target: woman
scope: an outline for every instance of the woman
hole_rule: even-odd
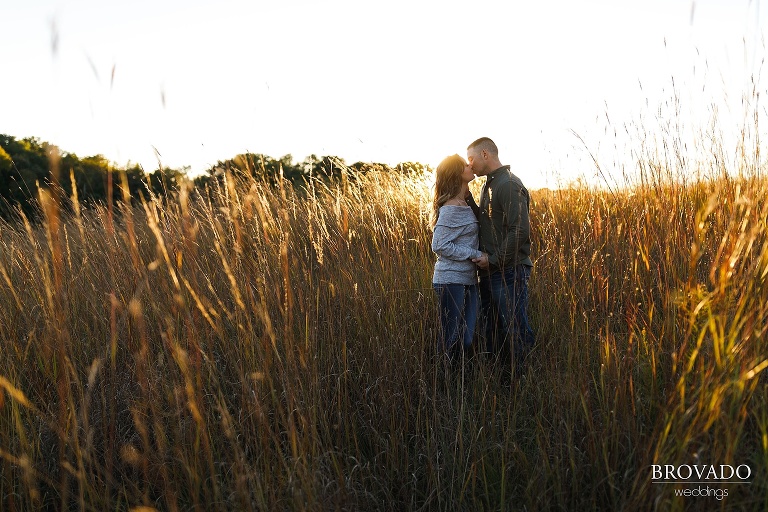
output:
[[[478,222],[466,199],[471,196],[468,185],[475,177],[471,168],[458,154],[444,159],[437,167],[432,217],[433,236],[432,249],[437,256],[433,277],[433,286],[439,299],[441,330],[438,346],[439,352],[444,352],[452,359],[456,358],[462,350],[470,348],[477,318],[478,301],[477,272],[476,266],[471,259],[481,257],[482,253],[478,249]]]

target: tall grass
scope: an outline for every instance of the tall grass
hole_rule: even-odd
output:
[[[687,181],[647,179],[630,188],[607,190],[585,186],[533,193],[532,218],[535,263],[530,312],[538,342],[526,375],[511,381],[489,362],[480,360],[452,369],[433,353],[438,321],[430,281],[433,262],[428,225],[431,175],[349,174],[333,185],[313,180],[302,190],[231,176],[203,194],[184,188],[173,200],[149,197],[136,206],[98,207],[62,215],[56,194],[40,193],[43,222],[0,225],[0,493],[2,510],[62,509],[115,510],[148,507],[164,510],[630,510],[728,507],[759,510],[768,507],[768,410],[766,403],[768,296],[767,184],[756,172]],[[752,483],[732,487],[725,501],[674,497],[674,486],[652,485],[651,464],[750,464]],[[663,168],[664,161],[638,160],[641,173]]]

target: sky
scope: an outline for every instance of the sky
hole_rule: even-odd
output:
[[[466,153],[466,146],[480,136],[491,136],[499,146],[501,162],[509,164],[530,188],[561,185],[582,175],[595,175],[589,153],[606,159],[605,169],[611,172],[611,157],[602,155],[616,144],[616,128],[667,114],[660,108],[675,93],[682,101],[681,113],[693,124],[707,124],[714,104],[721,105],[719,119],[727,131],[744,117],[743,95],[759,78],[765,50],[763,27],[768,27],[768,8],[758,0],[474,0],[470,2],[418,0],[267,0],[136,0],[129,2],[99,0],[4,1],[0,7],[0,132],[18,138],[35,137],[82,157],[100,153],[119,166],[139,163],[148,173],[159,167],[188,168],[192,176],[242,152],[262,153],[277,158],[290,153],[297,162],[312,154],[341,156],[347,163],[416,161],[435,166],[445,155]]]

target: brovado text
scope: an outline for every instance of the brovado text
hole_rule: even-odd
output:
[[[742,464],[737,466],[727,465],[691,465],[685,464],[676,466],[667,464],[669,465],[652,465],[652,479],[655,483],[684,482],[693,480],[698,481],[725,482],[731,481],[737,479],[736,481],[746,482],[752,475],[751,469],[747,464]]]

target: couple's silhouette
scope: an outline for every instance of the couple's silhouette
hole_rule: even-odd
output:
[[[437,351],[455,360],[470,351],[488,354],[520,369],[534,342],[534,335],[527,316],[528,284],[532,268],[530,235],[529,194],[521,180],[499,161],[497,145],[489,138],[483,137],[471,143],[467,149],[467,161],[457,154],[445,158],[437,167],[432,216],[433,237],[432,248],[437,257],[433,275],[433,285],[438,297],[440,324],[440,333],[437,344]],[[474,200],[468,185],[476,177],[486,177],[478,203]]]

